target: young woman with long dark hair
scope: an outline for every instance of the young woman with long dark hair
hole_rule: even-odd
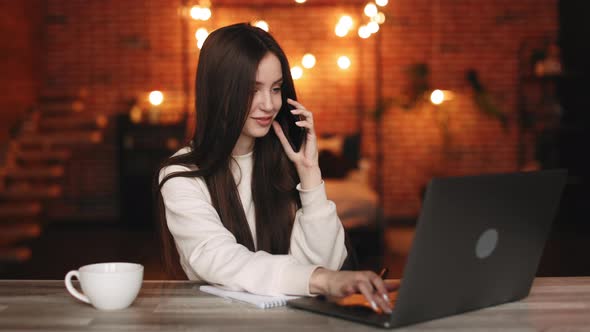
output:
[[[263,30],[246,24],[236,24],[213,31],[202,46],[196,75],[196,131],[187,146],[165,161],[159,173],[157,190],[166,268],[178,277],[205,281],[232,289],[261,294],[281,294],[302,295],[323,294],[337,297],[361,291],[375,309],[390,310],[386,295],[389,287],[372,271],[339,271],[348,254],[345,244],[345,233],[337,214],[335,204],[327,199],[318,162],[318,152],[312,112],[298,103],[288,61],[283,51],[271,35]],[[287,135],[303,131],[301,148],[293,145]]]

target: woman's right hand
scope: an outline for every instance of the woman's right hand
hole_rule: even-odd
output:
[[[376,312],[380,310],[391,314],[392,310],[387,293],[396,290],[399,286],[399,282],[385,282],[375,273],[371,271],[334,271],[319,267],[313,272],[310,281],[310,292],[313,294],[318,294],[335,297],[342,297],[357,293],[362,293]]]

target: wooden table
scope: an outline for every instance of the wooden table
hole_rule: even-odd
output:
[[[44,281],[0,280],[0,331],[10,330],[49,331],[118,331],[125,330],[148,331],[229,331],[236,330],[259,331],[364,331],[373,329],[361,324],[283,307],[265,310],[202,293],[198,289],[198,284],[191,282],[145,281],[138,297],[132,306],[124,310],[107,312],[97,310],[76,300],[68,294],[62,281]],[[590,331],[590,277],[569,278],[537,278],[530,296],[525,300],[406,327],[398,330],[476,331]]]

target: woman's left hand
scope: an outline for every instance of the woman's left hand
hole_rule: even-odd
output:
[[[300,177],[303,189],[306,187],[310,188],[321,183],[321,174],[319,174],[319,181],[316,181],[317,175],[319,171],[317,139],[314,126],[313,114],[301,104],[294,100],[288,98],[287,102],[295,107],[290,113],[301,116],[301,120],[294,123],[299,127],[306,128],[306,134],[302,143],[301,147],[297,153],[292,148],[279,124],[275,121],[272,125],[275,132],[281,142],[284,149],[288,157],[295,165]],[[306,181],[309,175],[314,179],[308,179],[311,181]]]

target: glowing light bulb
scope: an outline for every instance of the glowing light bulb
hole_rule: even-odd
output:
[[[371,33],[368,27],[364,25],[359,27],[358,32],[359,37],[365,39],[370,37]]]
[[[254,23],[254,27],[255,26],[262,29],[267,32],[269,31],[269,26],[267,22],[263,20],[259,20]]]
[[[367,24],[367,28],[371,34],[378,32],[380,27],[379,28],[379,24],[376,22],[372,21]]]
[[[444,100],[444,92],[441,90],[437,89],[433,91],[430,96],[430,99],[433,104],[438,105],[442,104]]]
[[[202,40],[198,40],[197,43],[197,48],[200,49],[201,49],[205,41],[205,39],[200,39]]]
[[[303,67],[309,69],[314,67],[316,63],[316,59],[314,55],[309,53],[308,53],[304,55],[302,59],[302,63]]]
[[[371,17],[372,17],[378,14],[378,10],[375,4],[372,3],[368,3],[364,8],[364,12],[366,16]]]
[[[295,2],[301,4],[306,2],[306,0],[295,0]]]
[[[303,70],[302,68],[298,66],[295,66],[291,68],[291,74],[293,79],[296,80],[300,79],[301,78],[303,74]]]
[[[338,66],[342,69],[344,70],[349,68],[351,64],[351,63],[350,59],[346,56],[340,56],[337,61]]]
[[[164,97],[163,93],[160,91],[156,90],[149,93],[149,101],[153,106],[157,106],[163,103]]]
[[[209,19],[211,17],[212,13],[209,7],[205,6],[196,5],[190,8],[190,15],[193,20],[200,20],[205,21]]]
[[[343,37],[347,35],[349,31],[349,29],[345,26],[341,24],[337,24],[335,28],[335,34],[339,37]]]
[[[372,20],[376,21],[379,24],[383,24],[385,21],[385,14],[381,12],[380,11],[377,15],[372,17]]]
[[[353,25],[353,21],[351,17],[347,15],[343,15],[339,20],[338,24],[341,25],[342,25],[348,29],[351,29]]]
[[[195,20],[199,20],[201,16],[202,8],[199,6],[192,6],[190,10],[190,14],[191,18]]]
[[[203,41],[207,38],[209,33],[208,33],[207,29],[203,28],[199,28],[195,33],[195,38],[199,41]]]
[[[212,15],[211,10],[208,8],[204,8],[201,10],[201,14],[200,19],[204,21],[208,20]]]
[[[377,5],[382,7],[387,5],[388,4],[388,0],[376,0],[375,2]]]

